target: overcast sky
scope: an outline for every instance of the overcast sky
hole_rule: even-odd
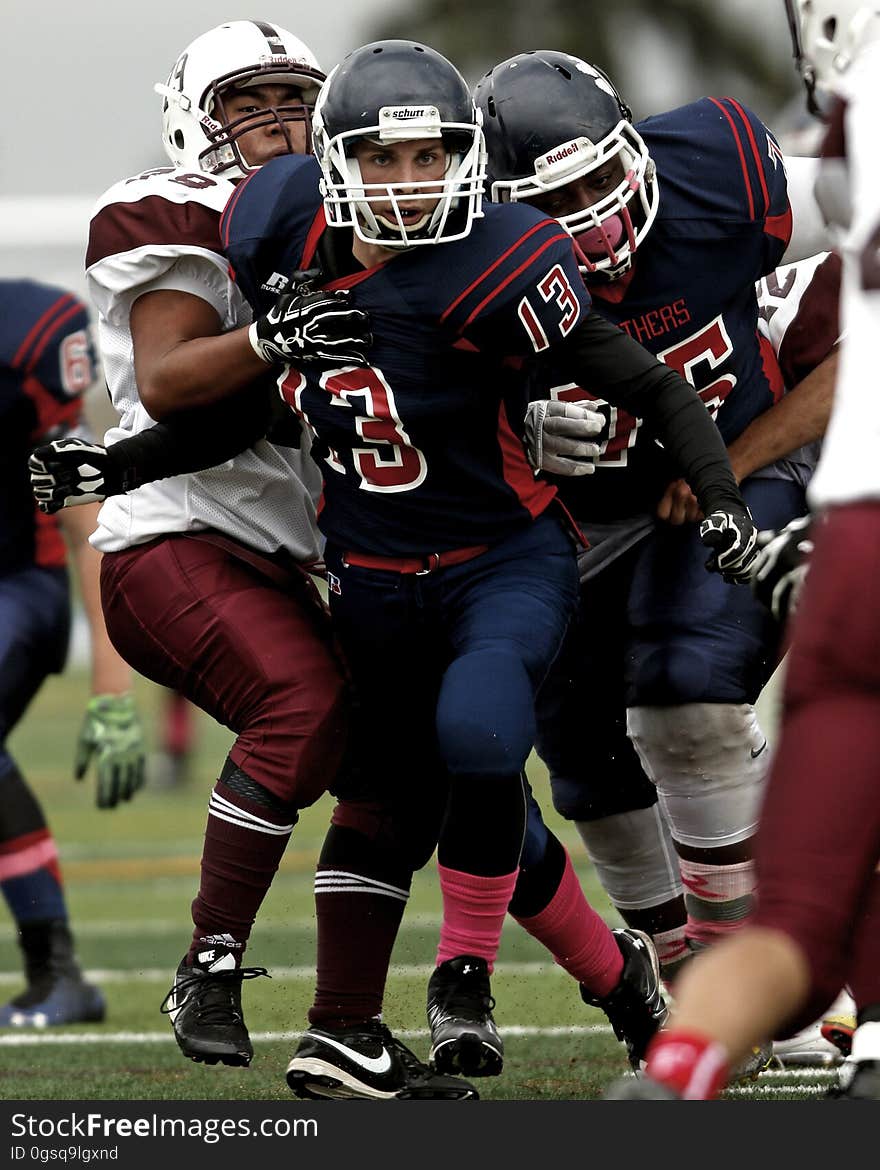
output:
[[[83,5],[61,0],[0,0],[0,27],[4,48],[0,95],[6,115],[0,133],[0,276],[31,275],[82,289],[82,254],[92,202],[113,182],[166,161],[160,145],[160,98],[152,92],[153,83],[165,80],[176,57],[194,37],[226,20],[253,17],[281,23],[309,44],[326,70],[348,51],[374,37],[376,21],[399,14],[400,34],[405,35],[409,0],[262,0],[225,12],[212,0],[149,0],[136,5],[127,0],[87,0]],[[634,61],[653,60],[660,66],[651,71],[650,102],[656,108],[668,108],[679,101],[688,75],[687,61],[677,59],[676,46],[645,41],[647,29],[633,28],[626,34]],[[705,0],[732,5],[746,19],[760,19],[773,37],[786,38],[781,0]],[[639,77],[619,80],[637,106]],[[540,0],[535,0],[535,45],[540,47]],[[787,50],[779,58],[785,67]]]

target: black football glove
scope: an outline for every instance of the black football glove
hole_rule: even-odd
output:
[[[719,572],[727,583],[748,583],[750,579],[750,566],[756,554],[757,531],[749,511],[745,506],[733,503],[710,512],[700,524],[699,532],[701,540],[713,553],[705,564],[707,569]]]
[[[348,290],[313,291],[307,283],[297,290],[280,296],[270,310],[253,322],[249,329],[249,337],[252,347],[261,359],[270,364],[325,362],[359,365],[369,365],[366,352],[372,344],[368,315],[364,311],[350,307],[350,294]]]
[[[39,509],[46,514],[53,514],[65,507],[103,500],[123,490],[119,471],[109,461],[107,451],[104,447],[75,438],[65,438],[37,447],[30,456],[28,462],[32,490]]]
[[[813,549],[811,537],[812,517],[804,516],[795,519],[778,531],[766,530],[758,534],[758,550],[751,567],[751,584],[754,595],[766,607],[779,622],[784,622],[795,612]]]

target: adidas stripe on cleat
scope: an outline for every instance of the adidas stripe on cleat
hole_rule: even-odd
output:
[[[191,967],[183,959],[177,970],[174,983],[159,1009],[169,1016],[177,1043],[184,1055],[198,1063],[215,1064],[220,1063],[236,1067],[248,1067],[254,1054],[241,1009],[241,986],[243,981],[269,974],[264,967],[244,968],[237,967],[233,952],[224,947],[213,947],[198,953]]]

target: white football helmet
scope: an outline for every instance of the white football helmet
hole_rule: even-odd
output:
[[[300,39],[281,27],[261,21],[231,21],[198,36],[179,56],[166,83],[157,83],[153,89],[163,97],[163,145],[171,162],[176,166],[234,179],[244,177],[253,171],[239,148],[238,137],[262,125],[277,124],[284,134],[289,150],[293,151],[287,123],[305,121],[308,148],[311,144],[311,112],[325,76],[312,52]],[[223,93],[262,83],[296,86],[302,93],[301,103],[275,107],[229,120],[223,108]]]
[[[784,0],[792,39],[796,64],[806,86],[810,108],[814,109],[815,101],[813,94],[815,89],[833,90],[840,77],[849,67],[863,44],[880,36],[880,3],[863,0]]]

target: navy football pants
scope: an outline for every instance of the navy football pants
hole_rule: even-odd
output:
[[[582,586],[578,616],[538,700],[538,752],[550,770],[554,807],[567,819],[588,820],[653,805],[657,795],[626,735],[626,707],[694,703],[753,703],[774,670],[779,652],[780,628],[746,586],[730,585],[704,568],[708,553],[699,538],[697,524],[681,526],[658,525],[643,541]],[[792,482],[773,479],[748,479],[742,491],[759,528],[778,528],[806,510],[803,490]],[[542,847],[537,807],[530,807],[527,846],[534,852]]]
[[[329,544],[324,556],[331,576],[330,603],[335,629],[353,677],[357,699],[356,736],[364,796],[394,807],[397,840],[404,840],[416,868],[428,860],[437,840],[446,806],[449,776],[468,776],[475,785],[522,771],[535,737],[534,696],[558,650],[577,602],[578,582],[573,542],[556,519],[544,516],[477,558],[421,576],[346,565],[340,549]]]
[[[19,923],[35,919],[59,919],[67,916],[60,885],[53,868],[56,856],[41,808],[6,748],[6,740],[49,674],[62,670],[66,659],[70,625],[69,589],[65,569],[45,569],[31,566],[0,577],[0,883],[13,915]]]

